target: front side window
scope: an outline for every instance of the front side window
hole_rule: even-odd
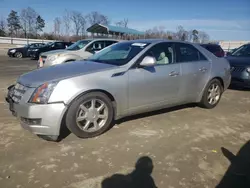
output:
[[[68,47],[67,46],[67,50],[69,50],[74,51],[79,50],[83,48],[90,42],[92,41],[90,40],[80,40],[82,41],[77,41],[77,42],[73,44]]]
[[[232,56],[245,57],[250,57],[250,45],[244,45],[240,47],[232,53]]]
[[[179,43],[176,45],[177,55],[176,61],[179,62],[193,62],[202,60],[206,60],[206,59],[196,48],[189,44]]]
[[[157,66],[158,65],[164,65],[174,63],[174,48],[173,43],[159,43],[161,44],[157,44],[150,49],[145,53],[144,57],[146,56],[150,56],[155,58]]]
[[[151,43],[145,43],[125,42],[120,42],[122,43],[118,43],[112,46],[110,46],[95,54],[88,59],[88,60],[102,63],[110,64],[114,65],[121,66],[126,64],[132,59],[146,47]]]
[[[105,46],[105,42],[103,41],[98,41],[94,42],[87,47],[86,51],[93,53],[94,52],[102,50]]]

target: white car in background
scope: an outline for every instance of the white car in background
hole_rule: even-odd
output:
[[[78,60],[86,59],[91,56],[95,53],[112,44],[119,42],[119,40],[113,39],[86,39],[84,40],[80,40],[73,44],[67,48],[62,50],[55,50],[43,53],[40,55],[37,68],[47,67],[50,66],[64,63],[73,61]]]

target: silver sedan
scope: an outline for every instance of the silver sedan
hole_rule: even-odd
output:
[[[159,40],[136,40],[118,43],[102,50],[98,53],[92,56],[86,61],[81,61],[58,65],[30,72],[23,75],[19,78],[14,86],[9,87],[8,95],[6,99],[9,103],[10,109],[14,115],[18,116],[23,127],[40,136],[46,139],[53,140],[57,140],[62,126],[65,123],[69,130],[77,136],[83,138],[93,137],[101,134],[108,130],[114,121],[123,117],[131,115],[183,104],[192,103],[196,103],[205,108],[214,108],[219,102],[224,91],[228,88],[231,78],[229,62],[223,58],[218,58],[200,46],[195,44],[177,41]]]

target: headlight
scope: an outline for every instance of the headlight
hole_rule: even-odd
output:
[[[38,49],[34,49],[33,51],[38,51]]]
[[[250,68],[249,66],[246,70],[249,74],[250,72]]]
[[[49,83],[45,83],[37,88],[32,95],[29,101],[31,103],[46,104],[48,101],[50,96],[58,82],[53,82]]]
[[[49,62],[50,61],[53,61],[59,57],[61,55],[59,54],[55,55],[53,55],[48,57]]]
[[[16,51],[16,49],[14,49],[10,50],[11,53],[15,53]]]

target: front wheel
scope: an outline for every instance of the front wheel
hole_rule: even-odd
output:
[[[22,58],[23,56],[24,55],[20,52],[16,52],[15,55],[16,58]]]
[[[214,79],[210,81],[204,91],[202,99],[200,103],[201,107],[209,109],[214,108],[219,102],[221,98],[221,96],[223,92],[223,88],[220,81],[216,79]]]
[[[114,111],[113,109],[112,102],[104,93],[98,92],[88,93],[83,95],[75,100],[70,106],[67,112],[66,117],[66,126],[72,133],[81,138],[89,138],[97,136],[103,133],[110,128],[112,123]]]

